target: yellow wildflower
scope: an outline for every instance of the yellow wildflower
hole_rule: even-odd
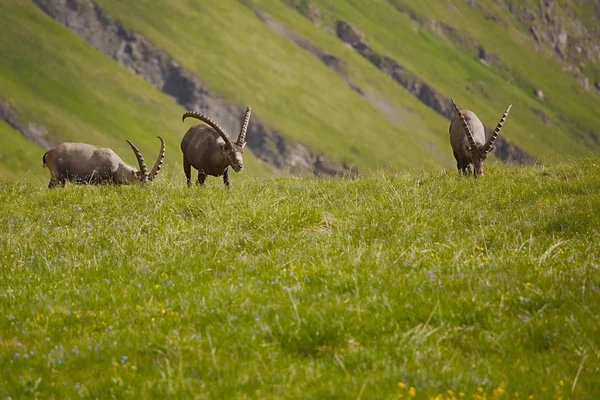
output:
[[[403,389],[407,388],[406,387],[405,383],[401,381],[400,380],[397,384],[398,388]]]
[[[412,386],[411,386],[408,391],[409,398],[410,397],[415,397],[416,395],[416,389]]]
[[[560,386],[564,386],[564,380],[560,380],[559,383]]]

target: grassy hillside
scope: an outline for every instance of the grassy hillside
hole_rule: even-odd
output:
[[[414,100],[404,90],[396,89],[391,92],[410,100],[405,105],[417,109],[418,120],[427,117],[438,121],[440,128],[434,128],[433,124],[418,122],[414,127],[392,124],[383,112],[375,107],[354,91],[333,71],[316,58],[260,21],[247,6],[240,2],[199,2],[188,0],[158,4],[152,1],[122,2],[108,0],[98,2],[109,14],[123,22],[128,28],[141,32],[186,67],[197,74],[214,90],[240,106],[252,105],[253,113],[273,127],[284,132],[289,139],[307,144],[312,149],[363,168],[390,165],[406,168],[421,161],[427,168],[444,162],[450,165],[451,153],[440,149],[447,149],[447,138],[444,130],[445,122]],[[425,146],[432,149],[437,157],[424,159],[420,153]],[[353,60],[364,66],[368,63],[355,56]],[[377,71],[369,66],[369,74],[378,75]],[[386,85],[393,87],[393,83],[385,78]]]
[[[158,134],[164,137],[167,147],[166,171],[173,171],[177,165],[177,175],[182,177],[179,143],[190,123],[182,124],[181,115],[185,110],[141,78],[90,47],[84,40],[47,16],[31,2],[0,1],[0,23],[4,32],[0,37],[0,97],[8,101],[18,113],[23,123],[34,122],[48,129],[50,139],[56,142],[67,141],[82,141],[112,148],[127,162],[136,165],[135,156],[124,139],[129,139],[140,148],[147,160],[154,160],[159,150]],[[10,170],[13,174],[24,173],[28,170],[35,174],[47,175],[40,165],[43,150],[24,140],[20,136],[10,133],[2,136],[2,152],[10,148],[30,154],[36,153],[34,164],[23,163],[17,168],[1,160],[2,170]],[[250,154],[246,158],[247,170],[243,173],[256,176],[272,170]]]
[[[0,396],[15,398],[33,397],[252,398],[429,398],[590,398],[599,397],[600,287],[599,253],[600,165],[596,161],[530,168],[491,167],[483,180],[466,179],[440,169],[427,173],[379,173],[351,180],[278,177],[244,179],[229,193],[210,180],[208,187],[190,190],[164,180],[142,187],[77,187],[48,191],[43,184],[0,183],[0,258],[4,261],[0,273],[0,371]]]
[[[126,3],[112,0],[99,0],[99,4],[127,26],[144,34],[206,80],[209,85],[238,104],[254,103],[262,118],[282,130],[291,138],[303,141],[338,157],[364,160],[369,165],[389,159],[394,165],[410,163],[424,158],[414,154],[413,140],[423,147],[423,140],[443,151],[434,161],[448,160],[446,137],[447,122],[429,111],[406,92],[345,46],[326,30],[319,28],[279,0],[254,0],[246,2],[197,2],[186,0],[160,5],[144,1]],[[312,1],[322,13],[324,23],[334,25],[340,19],[351,23],[365,33],[370,44],[379,53],[393,57],[448,97],[453,97],[466,108],[473,108],[491,126],[510,102],[514,107],[505,134],[531,154],[553,160],[565,155],[585,156],[600,150],[598,143],[582,141],[579,134],[597,130],[600,118],[594,111],[600,104],[600,96],[593,92],[586,92],[549,54],[533,52],[533,40],[517,27],[517,22],[489,1],[477,2],[500,21],[493,24],[477,7],[440,0],[376,2],[365,8],[364,1],[334,2]],[[251,7],[260,9],[329,52],[348,62],[358,79],[358,85],[376,93],[399,110],[401,124],[397,127],[390,124],[382,113],[349,88],[343,80],[316,58],[264,25],[252,12]],[[418,25],[409,15],[426,20],[434,19],[456,30],[460,36],[472,35],[477,42],[500,58],[499,65],[485,66],[471,49],[459,46],[444,36]],[[543,103],[533,97],[533,88],[544,88],[547,100]],[[533,113],[536,108],[551,118],[552,124],[547,126]],[[411,109],[419,118],[402,118]],[[353,146],[362,150],[353,155]]]

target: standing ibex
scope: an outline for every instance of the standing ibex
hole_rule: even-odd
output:
[[[474,168],[473,173],[475,177],[483,176],[483,164],[490,152],[494,149],[493,145],[499,134],[511,109],[512,105],[508,107],[491,136],[486,141],[484,126],[475,114],[468,110],[460,110],[454,101],[451,100],[456,112],[454,117],[451,122],[449,130],[450,138],[454,156],[457,162],[457,168],[466,175],[471,173],[469,164],[473,164]]]
[[[141,152],[128,140],[127,141],[135,153],[140,169],[139,171],[123,162],[115,152],[108,148],[101,148],[85,143],[62,143],[47,151],[43,156],[43,166],[47,166],[51,173],[51,179],[48,187],[52,188],[58,185],[64,186],[67,180],[80,184],[94,184],[105,183],[126,184],[154,179],[160,171],[165,154],[165,144],[163,139],[159,136],[161,147],[158,158],[149,174]]]
[[[222,127],[205,115],[194,111],[188,111],[183,114],[182,121],[187,117],[192,117],[206,123],[207,125],[198,124],[189,128],[181,142],[181,149],[183,153],[183,166],[188,185],[191,185],[191,167],[195,168],[198,172],[197,184],[203,185],[207,176],[223,176],[223,180],[226,187],[230,187],[228,167],[232,167],[234,171],[239,172],[243,169],[243,151],[246,144],[245,139],[251,113],[251,108],[247,107],[238,139],[235,143]]]

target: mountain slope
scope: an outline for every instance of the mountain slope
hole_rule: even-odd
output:
[[[167,4],[148,1],[130,3],[106,1],[98,1],[100,6],[130,29],[140,32],[190,70],[202,78],[210,87],[237,105],[251,104],[257,116],[276,129],[282,131],[289,140],[301,142],[334,158],[363,168],[389,164],[406,167],[423,161],[426,166],[439,164],[440,159],[424,159],[420,154],[425,144],[437,149],[445,162],[449,164],[451,155],[440,150],[447,146],[444,133],[431,130],[412,132],[409,127],[392,125],[383,113],[350,88],[337,74],[316,58],[268,27],[242,2],[211,2],[201,3],[183,0]]]
[[[167,146],[166,171],[173,171],[178,164],[177,175],[182,177],[179,143],[189,124],[180,122],[184,110],[171,99],[135,74],[120,66],[92,48],[78,36],[54,21],[30,2],[0,1],[0,23],[4,27],[0,39],[0,98],[8,102],[15,111],[23,124],[36,123],[48,131],[47,140],[55,143],[63,141],[83,141],[112,148],[127,162],[136,165],[135,156],[124,139],[129,139],[139,147],[147,160],[153,160],[159,152],[158,134],[164,138]],[[243,173],[258,175],[273,170],[248,153],[246,158],[247,170]],[[24,144],[23,140],[12,135],[2,135],[3,147],[8,146],[18,147]],[[41,167],[41,157],[44,151],[40,149],[34,165],[29,167],[34,174],[48,175]]]
[[[595,137],[600,119],[593,110],[600,104],[600,96],[584,89],[570,73],[562,71],[558,62],[544,52],[533,53],[531,39],[517,27],[517,20],[493,2],[478,2],[478,7],[438,0],[381,2],[365,7],[363,1],[341,2],[314,1],[310,3],[320,11],[322,24],[333,26],[336,21],[345,20],[354,24],[365,33],[375,50],[393,57],[446,96],[455,98],[466,108],[474,108],[486,123],[493,126],[508,104],[513,102],[514,108],[505,134],[529,154],[551,160],[564,155],[585,156],[600,149]],[[386,147],[403,151],[392,144],[395,137],[400,137],[405,147],[411,139],[422,138],[445,148],[447,123],[428,114],[402,88],[384,92],[383,98],[397,109],[416,109],[417,114],[433,120],[435,127],[412,126],[410,119],[389,134],[385,124],[367,123],[365,113],[381,117],[381,113],[373,114],[372,106],[348,88],[340,77],[328,72],[319,60],[260,24],[250,8],[257,8],[281,21],[326,51],[346,61],[357,74],[370,77],[378,73],[356,57],[327,31],[309,23],[279,0],[259,0],[237,3],[179,1],[168,5],[150,5],[149,1],[127,3],[110,0],[99,0],[99,4],[111,14],[133,29],[141,32],[201,76],[217,90],[236,103],[245,101],[255,103],[267,122],[275,125],[294,140],[301,140],[339,158],[353,149],[340,146],[332,139],[343,137],[345,142],[352,143],[355,129],[337,116],[342,113],[352,116],[352,125],[365,127],[355,140],[359,143],[373,131],[391,138]],[[468,45],[460,46],[420,22],[434,20],[461,37],[472,36],[477,46],[499,57],[495,64],[485,66]],[[535,88],[544,88],[547,101],[541,102],[533,94]],[[377,149],[377,160],[389,159],[388,152]],[[368,160],[370,151],[364,148],[358,158]],[[339,110],[339,92],[343,96],[344,109]],[[299,112],[289,115],[290,108]],[[409,153],[402,158],[411,161]]]
[[[485,0],[474,2],[391,0],[374,2],[367,7],[363,1],[249,0],[231,2],[179,0],[171,2],[98,0],[96,4],[128,30],[144,37],[205,84],[206,88],[234,107],[253,106],[255,119],[282,136],[268,145],[274,153],[298,142],[314,157],[326,156],[348,169],[370,170],[379,167],[406,168],[429,168],[442,164],[452,169],[454,163],[447,136],[448,115],[425,102],[336,36],[336,25],[344,21],[362,34],[369,50],[400,65],[414,76],[418,85],[428,84],[437,96],[456,99],[461,107],[474,110],[489,128],[494,125],[509,102],[514,106],[502,135],[531,158],[551,162],[565,156],[597,156],[600,151],[600,117],[593,111],[600,106],[600,97],[594,88],[586,90],[580,79],[585,72],[594,82],[597,69],[590,46],[584,45],[596,30],[591,27],[571,41],[583,44],[586,63],[577,74],[568,68],[575,59],[571,53],[561,56],[546,43],[539,16],[530,23],[525,16],[537,9],[534,2],[520,3]],[[5,31],[1,40],[0,95],[12,105],[25,124],[33,122],[45,128],[51,141],[84,140],[115,148],[121,155],[130,152],[123,140],[127,137],[139,143],[144,153],[155,154],[155,134],[164,135],[168,146],[167,163],[178,164],[178,142],[185,128],[178,120],[184,108],[142,79],[95,50],[73,33],[47,18],[32,3],[0,1]],[[558,2],[553,9],[566,30],[576,29],[585,6]],[[68,1],[49,2],[60,8],[96,6],[92,0]],[[272,170],[249,155],[249,174],[262,174]],[[536,90],[544,91],[543,99],[534,96]],[[537,29],[539,40],[533,38],[531,29]],[[546,15],[549,11],[542,8],[536,12]],[[553,38],[549,23],[547,38]],[[232,116],[216,114],[228,121]]]

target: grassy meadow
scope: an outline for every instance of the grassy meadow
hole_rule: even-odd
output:
[[[590,399],[600,397],[600,164],[595,160],[531,167],[488,166],[484,179],[466,179],[451,171],[438,169],[428,172],[378,172],[352,179],[232,176],[233,189],[227,192],[219,179],[209,179],[205,187],[188,188],[178,179],[163,176],[147,186],[73,186],[47,191],[47,181],[2,180],[0,188],[0,398],[351,398]]]

